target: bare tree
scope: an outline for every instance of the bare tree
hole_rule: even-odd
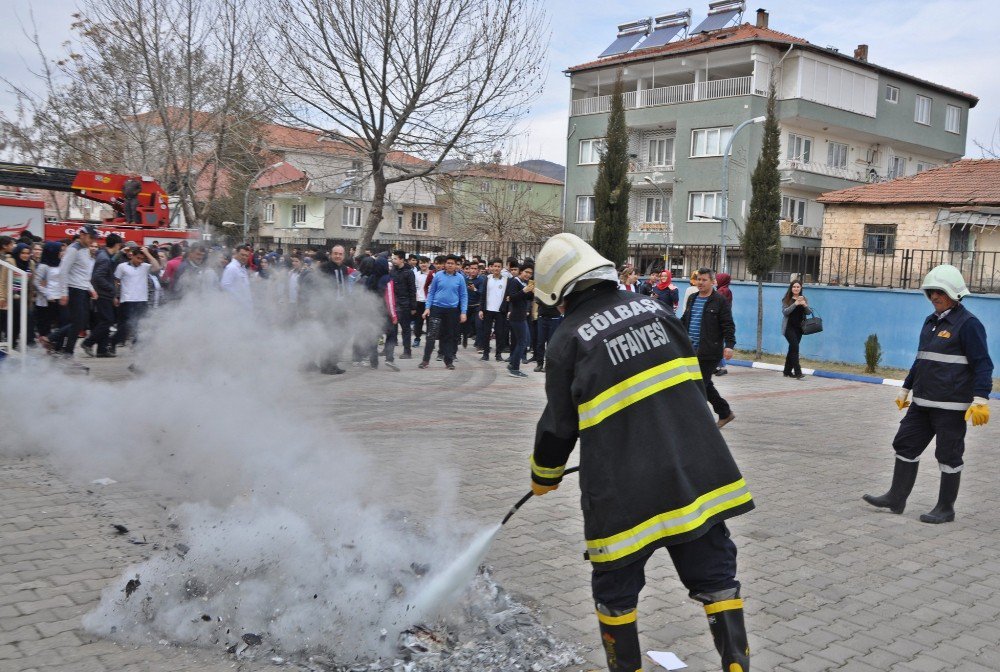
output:
[[[490,240],[498,243],[500,248],[512,241],[541,241],[562,230],[562,220],[560,215],[561,195],[554,188],[549,195],[543,191],[543,185],[534,183],[524,178],[516,167],[503,164],[498,161],[471,165],[460,170],[442,174],[439,178],[450,212],[455,233],[458,237]]]
[[[541,88],[548,31],[540,0],[278,0],[271,11],[270,40],[260,43],[279,94],[281,112],[286,119],[318,130],[353,147],[368,164],[373,185],[372,204],[359,238],[358,249],[367,248],[382,218],[387,185],[433,174],[449,155],[478,155],[502,143]],[[404,153],[422,158],[421,163],[409,161]]]
[[[24,109],[21,120],[4,120],[24,130],[29,124],[50,141],[47,150],[24,154],[29,158],[62,164],[153,175],[176,190],[187,222],[203,223],[216,197],[229,186],[232,174],[253,173],[259,162],[258,128],[265,106],[258,100],[252,44],[258,25],[250,4],[232,0],[86,0],[71,25],[75,35],[64,56],[55,61],[42,51],[36,33],[33,37],[41,64],[36,74],[42,93],[6,82]]]
[[[984,158],[995,159],[1000,159],[1000,119],[994,126],[993,132],[988,144],[974,139],[974,143],[980,150],[981,154]]]

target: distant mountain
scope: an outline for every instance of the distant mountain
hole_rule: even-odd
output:
[[[546,160],[527,160],[515,164],[516,166],[545,176],[565,183],[565,178],[566,170],[565,166]]]

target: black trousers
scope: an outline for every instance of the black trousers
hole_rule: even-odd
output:
[[[54,334],[53,342],[55,346],[69,356],[73,353],[79,333],[89,327],[91,294],[86,290],[70,287],[68,291],[68,302],[60,316],[63,324]]]
[[[437,340],[440,353],[446,365],[452,364],[456,355],[460,321],[460,307],[448,308],[434,306],[430,310],[429,320],[440,319],[440,325]],[[434,346],[434,340],[429,332],[424,351],[423,362],[429,362]]]
[[[148,302],[142,301],[134,302],[122,302],[120,305],[121,319],[118,324],[118,328],[114,340],[114,345],[125,343],[131,336],[135,340],[137,340],[136,336],[138,323],[147,313],[148,309]]]
[[[713,526],[703,535],[691,541],[667,547],[680,580],[692,597],[700,593],[712,592],[741,587],[736,579],[737,561],[737,549],[724,522],[720,522]],[[640,593],[645,584],[644,567],[652,552],[633,562],[615,569],[604,571],[594,570],[592,574],[592,590],[594,601],[614,610],[628,610],[637,608]]]
[[[126,224],[133,224],[137,225],[141,224],[140,217],[138,211],[138,198],[134,197],[128,198],[127,196],[124,200],[124,212]]]
[[[114,302],[112,298],[107,298],[99,297],[95,302],[96,320],[91,332],[84,341],[84,345],[89,345],[96,344],[98,353],[106,353],[110,344],[110,330],[116,321]]]
[[[799,360],[799,347],[802,336],[802,332],[790,328],[785,331],[784,336],[788,342],[789,346],[784,365],[784,373],[787,375],[796,375],[801,374],[801,368]]]
[[[720,394],[712,381],[712,376],[717,366],[720,359],[719,357],[698,357],[699,366],[705,386],[707,398],[715,413],[721,418],[727,418],[731,413],[731,409],[728,403]]]
[[[420,339],[423,333],[424,321],[423,313],[425,312],[426,308],[425,302],[417,301],[415,305],[416,307],[416,313],[413,319],[413,335],[415,339]]]
[[[484,311],[482,335],[483,356],[489,356],[490,352],[490,338],[491,332],[495,334],[496,352],[498,358],[504,350],[504,341],[507,331],[507,323],[506,316],[503,312],[488,311]]]
[[[556,329],[563,320],[563,315],[552,317],[539,317],[537,324],[538,337],[537,344],[535,351],[535,358],[539,365],[544,364],[545,351],[548,343]]]
[[[56,300],[50,300],[46,306],[40,306],[36,307],[36,323],[38,334],[42,336],[47,336],[58,324],[58,311],[59,307]]]
[[[936,437],[935,457],[940,464],[956,469],[963,465],[964,441],[967,428],[964,411],[922,407],[912,402],[903,418],[893,442],[893,447],[897,455],[908,461],[914,461],[918,459],[932,439]]]
[[[479,310],[479,304],[469,305],[466,314],[466,322],[460,325],[460,329],[463,345],[467,345],[468,340],[472,338],[475,344],[477,340],[477,318]]]

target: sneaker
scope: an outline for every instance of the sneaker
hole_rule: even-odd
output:
[[[456,368],[454,364],[452,363],[448,364],[446,364],[446,368],[449,370],[455,370]]]
[[[534,368],[534,372],[544,372],[544,365],[540,363]]]
[[[80,347],[86,355],[90,357],[94,357],[95,355],[93,343],[89,345],[85,343]]]
[[[419,347],[420,345],[420,338],[416,338],[413,340],[412,347]]]
[[[112,343],[113,344],[109,345],[108,351],[112,356],[116,356],[117,352],[117,348],[116,344]]]
[[[424,369],[428,368],[429,364],[429,362],[425,361],[421,361],[417,368]]]
[[[728,417],[724,418],[720,418],[717,423],[717,425],[720,429],[734,420],[735,420],[735,414],[731,412]]]
[[[405,352],[401,355],[400,355],[399,359],[404,360],[412,359],[412,354],[409,352]]]
[[[715,370],[714,375],[716,376],[720,376],[727,375],[728,371],[727,368],[721,367],[719,367]]]
[[[335,375],[344,374],[346,371],[338,366],[334,365],[332,366],[325,366],[320,369],[321,373],[329,375]]]
[[[489,361],[490,358],[488,354],[483,354],[480,358],[481,361]]]
[[[385,364],[386,368],[387,368],[392,371],[397,372],[401,371],[400,370],[399,368],[394,362],[390,361],[386,361]]]
[[[100,352],[96,353],[95,358],[114,358],[118,355],[109,351],[105,352]]]
[[[442,355],[438,354],[436,358],[436,361],[443,361],[443,359]]]
[[[54,347],[50,340],[45,336],[38,336],[37,339],[39,343],[43,346],[46,351],[51,352],[54,350]]]
[[[512,369],[508,369],[508,374],[512,377],[520,378],[524,378],[528,377],[527,374],[519,370]]]

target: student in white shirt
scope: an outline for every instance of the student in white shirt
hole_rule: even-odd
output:
[[[232,259],[224,269],[220,284],[221,288],[239,303],[247,308],[253,308],[253,301],[250,288],[249,274],[247,267],[251,253],[249,248],[245,246],[235,250]]]
[[[507,313],[508,309],[506,295],[508,279],[503,276],[503,262],[498,258],[490,260],[489,270],[490,274],[484,285],[484,294],[481,298],[479,315],[483,322],[482,337],[483,353],[481,358],[484,362],[489,360],[491,331],[495,333],[496,352],[495,357],[497,361],[502,361],[502,353],[507,333]]]
[[[117,331],[111,346],[112,353],[116,350],[117,345],[124,344],[131,336],[134,343],[138,321],[147,313],[149,301],[149,285],[151,274],[160,271],[159,260],[144,246],[140,248],[129,248],[130,254],[128,261],[119,264],[113,273],[118,282],[119,293],[115,303],[120,307],[121,313]]]

